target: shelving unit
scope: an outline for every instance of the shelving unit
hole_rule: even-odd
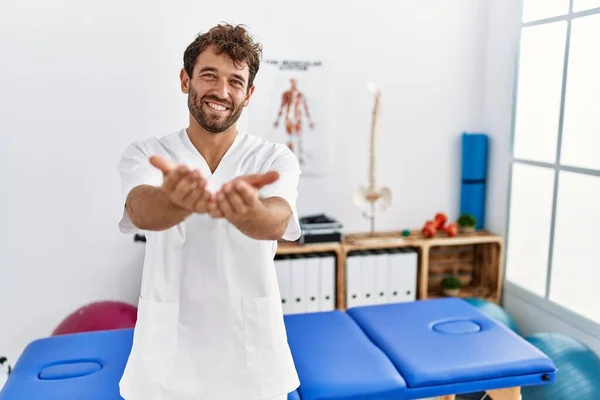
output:
[[[448,273],[457,274],[463,285],[457,297],[479,297],[499,304],[502,288],[502,260],[504,245],[503,238],[486,231],[479,231],[472,233],[460,233],[455,237],[448,237],[443,233],[431,238],[426,238],[418,231],[412,231],[408,237],[402,237],[401,232],[383,232],[373,235],[361,233],[346,235],[341,243],[330,243],[303,245],[280,241],[277,254],[333,253],[336,257],[336,309],[346,310],[346,258],[350,252],[361,250],[388,249],[408,247],[418,251],[418,276],[417,299],[435,298],[445,296],[440,287],[441,278]]]
[[[346,254],[343,247],[340,243],[325,243],[305,245],[301,245],[295,242],[287,242],[283,241],[279,243],[277,253],[279,255],[301,254],[318,253],[331,253],[335,255],[336,259],[336,269],[335,285],[336,289],[335,300],[336,309],[345,309],[345,305],[341,301],[340,290],[345,288],[345,274],[342,272],[345,271]]]

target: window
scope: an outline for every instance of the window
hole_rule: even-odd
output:
[[[600,52],[596,38],[600,38],[600,13],[594,15],[572,20],[568,74],[565,98],[564,121],[562,139],[561,158],[561,164],[600,171]]]
[[[568,14],[569,10],[569,0],[523,0],[522,18],[523,22],[529,22]]]
[[[563,72],[567,27],[567,23],[562,21],[542,25],[523,28],[521,35],[518,95],[513,153],[516,158],[551,163],[555,163],[559,126]]]
[[[598,287],[600,280],[600,261],[598,257],[598,247],[600,243],[600,231],[591,227],[600,225],[600,177],[587,174],[577,173],[563,170],[559,172],[557,205],[556,209],[554,243],[549,295],[550,300],[566,308],[574,311],[596,322],[600,322],[600,298]]]
[[[552,199],[555,176],[553,169],[518,163],[514,163],[512,173],[512,184],[510,210],[509,232],[507,246],[507,279],[541,296],[545,296],[546,290],[546,278],[548,270],[548,263],[552,210]]]
[[[600,8],[600,0],[574,0],[573,7],[573,11],[576,12],[584,11],[596,8]]]
[[[600,281],[600,229],[595,228],[600,225],[600,72],[600,47],[594,39],[600,37],[600,0],[523,0],[523,11],[516,83],[509,201],[506,264],[506,280],[541,298],[547,303],[557,305],[593,323],[600,324],[600,292],[597,288]]]

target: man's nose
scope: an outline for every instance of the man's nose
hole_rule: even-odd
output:
[[[228,91],[227,82],[226,82],[222,80],[218,80],[216,83],[214,90],[214,94],[221,99],[224,100],[228,99]]]

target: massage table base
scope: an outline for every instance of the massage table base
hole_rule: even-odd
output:
[[[521,400],[521,391],[520,387],[514,387],[510,388],[500,389],[486,391],[486,392],[491,400]],[[457,395],[445,395],[440,397],[440,400],[455,400]]]
[[[492,390],[487,392],[490,398],[494,400],[521,400],[521,387],[514,387],[512,388],[500,389],[496,390]]]

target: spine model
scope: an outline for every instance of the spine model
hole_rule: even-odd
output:
[[[373,93],[375,102],[373,107],[372,114],[370,138],[369,161],[368,184],[360,186],[355,193],[354,198],[354,202],[361,210],[364,216],[370,219],[371,225],[371,233],[374,233],[374,221],[376,216],[387,209],[391,204],[392,195],[391,190],[387,187],[379,187],[377,183],[377,148],[379,132],[379,125],[381,102],[381,91],[371,84],[369,84],[369,90]]]

